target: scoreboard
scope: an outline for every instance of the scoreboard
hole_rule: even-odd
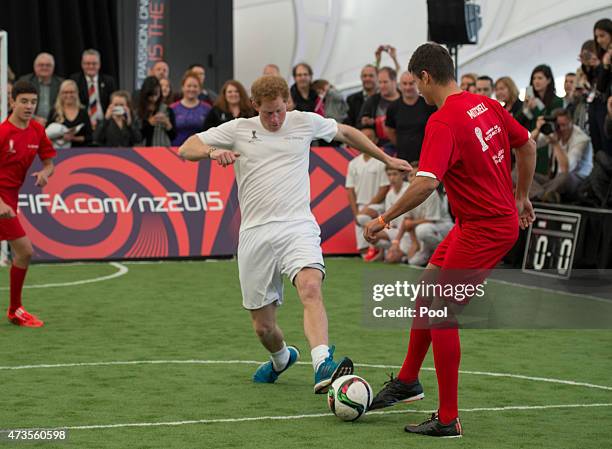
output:
[[[542,209],[535,209],[536,219],[529,229],[523,262],[522,269],[525,272],[565,279],[570,278],[577,239],[580,226],[581,215],[576,213],[562,211]]]

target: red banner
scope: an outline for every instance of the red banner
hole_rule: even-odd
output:
[[[233,169],[220,167],[207,161],[198,164],[182,161],[173,148],[93,148],[64,150],[57,155],[55,174],[44,189],[35,188],[29,177],[19,196],[20,219],[34,246],[36,260],[128,259],[224,256],[236,254],[240,217]],[[344,187],[345,174],[350,160],[355,155],[347,149],[312,148],[310,165],[312,210],[321,227],[322,248],[325,254],[341,254],[356,253],[353,222]],[[39,169],[37,162],[31,171]]]

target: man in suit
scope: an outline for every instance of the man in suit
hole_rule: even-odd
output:
[[[83,52],[82,56],[81,65],[82,71],[74,74],[69,77],[77,83],[79,90],[79,95],[81,103],[85,105],[94,128],[97,122],[103,119],[106,110],[110,101],[110,96],[116,89],[116,82],[111,76],[100,73],[101,62],[100,53],[94,49],[88,49]]]
[[[42,51],[35,59],[33,66],[33,72],[22,76],[19,80],[27,81],[33,84],[36,88],[38,92],[38,103],[33,118],[45,127],[49,113],[54,107],[62,79],[54,74],[55,62],[53,55]]]

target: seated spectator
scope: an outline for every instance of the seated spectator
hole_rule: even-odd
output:
[[[389,223],[389,228],[379,232],[376,236],[375,246],[381,250],[380,256],[384,253],[384,261],[390,263],[398,263],[405,257],[409,250],[410,244],[410,236],[406,233],[401,237],[398,238],[399,231],[404,215],[400,215]],[[385,170],[389,181],[389,189],[385,197],[384,210],[388,210],[404,193],[409,185],[405,178],[404,173],[386,166]]]
[[[491,98],[493,93],[493,79],[486,75],[482,75],[477,78],[476,83],[476,93]]]
[[[163,103],[169,106],[174,103],[177,99],[173,92],[172,87],[170,82],[168,78],[163,78],[159,80],[160,84],[162,99]]]
[[[522,113],[523,103],[519,98],[519,91],[512,78],[504,76],[498,79],[495,83],[495,96],[498,101],[502,103],[505,109],[520,123],[525,127],[527,124],[527,120]]]
[[[309,112],[315,112],[315,107],[318,96],[312,87],[312,82],[313,72],[311,66],[305,63],[298,63],[293,69],[292,73],[295,83],[291,86],[290,93],[295,106],[295,110]]]
[[[200,78],[195,72],[188,72],[183,76],[182,83],[182,97],[180,101],[173,103],[171,107],[175,114],[176,132],[176,136],[172,142],[172,146],[180,146],[189,137],[194,134],[202,131],[204,122],[212,108],[198,98],[201,91]]]
[[[312,86],[318,95],[317,104],[314,111],[326,118],[332,118],[339,123],[343,123],[347,116],[348,107],[342,95],[327,80],[319,79],[314,81]]]
[[[379,92],[371,96],[364,104],[360,113],[359,127],[364,128],[371,128],[375,130],[379,145],[383,147],[388,152],[394,152],[395,150],[389,141],[385,129],[385,122],[387,109],[390,104],[400,98],[400,94],[397,88],[397,74],[395,70],[389,67],[382,67],[378,73],[378,82]]]
[[[539,117],[532,138],[537,141],[539,146],[548,145],[549,151],[552,155],[551,175],[547,177],[537,173],[530,189],[530,198],[548,202],[559,203],[562,195],[573,197],[582,181],[589,175],[593,167],[593,153],[589,137],[577,126],[573,124],[570,113],[563,109],[558,109],[553,112],[554,123],[547,122],[545,117]]]
[[[245,89],[241,83],[235,80],[230,80],[225,82],[222,88],[221,93],[204,121],[203,130],[205,131],[212,127],[216,127],[224,123],[237,118],[249,118],[254,116],[255,114]]]
[[[362,90],[348,96],[346,101],[348,106],[348,115],[345,123],[354,127],[358,127],[358,121],[362,106],[366,100],[377,92],[377,76],[378,70],[373,64],[367,64],[362,68],[360,76],[362,86]]]
[[[400,243],[405,233],[410,234],[410,241],[406,255],[406,259],[410,265],[425,266],[438,246],[450,231],[453,226],[452,219],[448,213],[448,209],[439,192],[436,190],[422,203],[414,209],[405,214],[398,231],[396,238]],[[412,163],[413,169],[409,174],[409,181],[412,182],[418,170],[418,161]],[[392,242],[391,253],[397,252],[396,242]]]
[[[373,260],[379,256],[380,251],[374,247],[370,247],[368,243],[363,236],[363,226],[384,211],[384,200],[389,189],[389,180],[385,172],[385,165],[380,161],[362,153],[349,162],[345,185],[351,210],[355,219],[355,232],[357,248],[366,262]],[[375,144],[377,140],[373,130],[369,128],[360,130]]]
[[[541,116],[550,116],[553,110],[558,108],[562,108],[563,101],[560,97],[556,96],[556,91],[554,79],[551,68],[547,65],[538,65],[533,70],[530,79],[530,86],[528,86],[523,105],[523,114],[525,117],[525,124],[528,130],[533,132],[536,126],[537,118]],[[546,145],[537,148],[536,173],[547,175],[549,170],[549,153]]]
[[[262,75],[267,76],[275,76],[282,77],[280,70],[280,68],[275,64],[268,64],[264,66],[262,73]]]
[[[44,52],[37,55],[34,61],[34,71],[21,77],[20,80],[24,80],[33,84],[36,88],[38,92],[38,102],[33,118],[44,126],[49,115],[55,104],[62,79],[54,74],[55,62],[53,55]]]
[[[414,78],[410,72],[404,72],[400,78],[400,85],[401,97],[390,104],[387,110],[385,123],[386,133],[390,141],[397,150],[397,157],[408,161],[417,160],[420,155],[422,143],[424,137],[425,127],[430,116],[436,111],[435,107],[427,105],[424,99],[419,95]]]
[[[91,122],[94,127],[98,120],[102,120],[109,103],[112,92],[116,91],[116,83],[113,77],[100,73],[101,63],[100,53],[94,49],[87,49],[82,54],[81,65],[82,71],[75,73],[70,76],[77,84],[81,104],[85,106]]]
[[[47,134],[56,148],[68,148],[72,146],[87,146],[91,144],[92,140],[92,130],[90,118],[86,110],[81,103],[78,94],[78,87],[75,81],[71,80],[64,80],[60,86],[54,108],[51,110],[47,119]],[[63,125],[61,126],[51,126],[55,124]],[[59,129],[59,133],[54,131]]]
[[[566,73],[564,80],[564,87],[565,95],[563,98],[563,108],[566,109],[572,104],[574,98],[573,94],[575,88],[577,75],[573,72],[568,72],[570,73]]]
[[[477,75],[473,73],[466,73],[461,76],[460,83],[460,88],[465,91],[467,91],[471,93],[476,93],[476,89]]]
[[[400,71],[400,65],[397,58],[397,52],[396,48],[390,45],[380,45],[375,52],[375,65],[376,69],[380,69],[381,63],[382,53],[384,52],[388,53],[391,58],[393,62],[396,73]]]
[[[217,99],[218,94],[211,89],[205,87],[206,75],[206,71],[203,65],[196,63],[188,66],[188,71],[195,72],[200,79],[200,84],[202,88],[198,98],[202,101],[209,104],[212,107],[214,103]]]
[[[169,79],[169,70],[170,70],[169,66],[166,61],[161,60],[157,60],[149,70],[149,76],[155,76],[159,80],[165,79]]]
[[[108,147],[131,147],[137,145],[143,140],[140,131],[140,124],[134,122],[134,115],[130,107],[131,102],[129,93],[126,91],[116,91],[111,94],[110,103],[106,111],[104,120],[99,123],[94,133],[94,140],[98,145]]]
[[[170,147],[172,140],[176,137],[175,120],[174,111],[162,102],[161,89],[159,81],[156,77],[150,76],[145,78],[141,87],[137,111],[139,120],[141,125],[141,133],[145,146],[161,146]]]

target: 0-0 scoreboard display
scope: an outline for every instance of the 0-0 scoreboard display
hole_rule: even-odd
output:
[[[541,209],[535,209],[536,219],[529,229],[522,267],[523,271],[536,274],[566,279],[570,277],[580,225],[581,218],[580,214],[562,211]]]

